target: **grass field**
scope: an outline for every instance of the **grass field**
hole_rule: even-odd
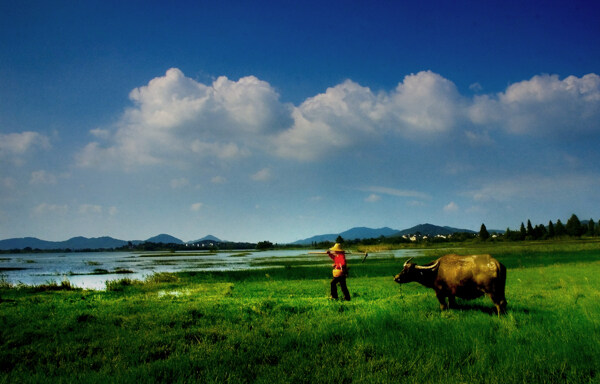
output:
[[[402,261],[383,258],[368,259],[364,264],[352,262],[348,281],[352,302],[327,301],[331,270],[319,261],[319,265],[287,265],[283,268],[215,273],[157,274],[140,283],[126,279],[109,283],[107,291],[72,290],[68,283],[31,288],[2,286],[0,290],[0,382],[98,382],[149,383],[156,382],[281,383],[600,383],[600,243],[572,243],[511,245],[488,244],[469,249],[455,249],[459,254],[489,252],[508,267],[507,292],[508,314],[500,318],[494,315],[492,302],[485,297],[471,302],[459,301],[463,308],[441,313],[433,292],[415,283],[399,286],[391,278],[402,268]],[[452,250],[432,250],[429,259]]]

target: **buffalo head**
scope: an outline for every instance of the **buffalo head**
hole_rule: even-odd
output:
[[[400,284],[412,282],[423,282],[424,275],[429,273],[434,272],[439,263],[439,260],[433,263],[431,263],[425,266],[421,266],[411,262],[412,257],[404,262],[402,271],[394,277],[394,281]]]
[[[403,270],[398,274],[394,277],[394,281],[401,284],[410,282],[415,280],[414,279],[410,277],[412,276],[411,270],[414,270],[415,264],[410,262],[413,258],[411,257],[404,263]]]

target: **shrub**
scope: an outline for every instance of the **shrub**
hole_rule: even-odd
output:
[[[145,282],[150,283],[171,283],[179,281],[179,278],[173,273],[169,273],[165,272],[163,273],[156,273],[152,275],[146,277]]]
[[[59,284],[55,281],[49,281],[45,284],[33,287],[33,291],[39,292],[48,291],[65,291],[78,290],[81,288],[77,288],[71,285],[70,281],[65,279]]]
[[[7,279],[7,275],[3,274],[0,274],[0,289],[9,289],[13,287],[13,286]]]
[[[125,288],[134,284],[134,280],[127,278],[123,278],[125,279],[116,280],[112,280],[106,281],[106,290],[109,291],[123,291]]]

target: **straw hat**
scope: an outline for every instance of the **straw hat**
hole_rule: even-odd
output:
[[[335,252],[345,252],[341,247],[339,243],[335,243],[335,245],[329,249],[330,251]]]

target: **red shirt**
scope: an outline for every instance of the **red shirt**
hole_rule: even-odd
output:
[[[343,252],[336,252],[334,253],[328,252],[329,257],[334,261],[334,268],[337,269],[343,269],[343,267],[347,265],[346,264],[345,253]]]

